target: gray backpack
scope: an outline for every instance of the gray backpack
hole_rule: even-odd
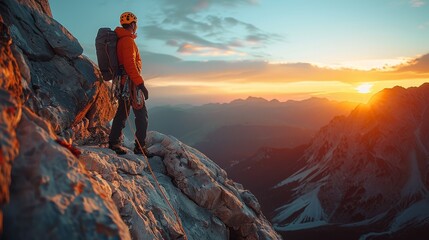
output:
[[[112,80],[118,72],[118,61],[117,57],[116,46],[118,38],[115,32],[109,28],[100,28],[97,34],[95,43],[96,47],[96,51],[98,63],[99,68],[102,74],[104,80],[107,81]]]

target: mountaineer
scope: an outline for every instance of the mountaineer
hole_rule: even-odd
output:
[[[118,97],[118,108],[115,116],[113,120],[111,131],[109,137],[109,147],[119,155],[126,154],[126,150],[122,145],[121,137],[123,129],[130,112],[130,106],[132,106],[135,116],[135,122],[136,128],[134,153],[148,155],[145,144],[146,133],[148,124],[148,115],[145,102],[148,98],[148,91],[145,87],[143,77],[141,76],[142,64],[138,48],[134,40],[138,36],[136,35],[137,25],[137,18],[132,12],[124,12],[120,17],[120,23],[122,27],[117,27],[114,31],[118,37],[116,48],[117,57],[119,68],[121,91],[129,91],[128,97]]]

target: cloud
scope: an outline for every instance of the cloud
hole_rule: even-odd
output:
[[[419,25],[418,28],[424,30],[424,29],[428,29],[429,27],[429,22],[425,22],[425,23]]]
[[[399,72],[406,72],[425,73],[429,73],[429,54],[426,54],[418,58],[412,60],[408,62],[407,63],[396,67],[398,73]]]
[[[228,78],[244,74],[248,72],[257,71],[261,71],[267,64],[259,61],[236,61],[232,62],[228,61],[185,61],[170,55],[147,52],[140,52],[143,60],[143,68],[144,76],[150,76],[150,78],[157,78],[174,77],[189,78],[191,81],[199,79],[210,79],[213,81],[222,81]]]
[[[146,39],[159,40],[163,41],[168,46],[177,47],[176,51],[180,53],[186,53],[180,49],[185,45],[198,45],[202,47],[211,48],[228,51],[229,53],[251,51],[256,48],[262,48],[266,45],[272,42],[281,40],[281,36],[275,34],[267,33],[250,24],[245,23],[231,17],[223,18],[211,15],[204,17],[205,22],[192,19],[186,17],[182,19],[182,26],[177,26],[169,24],[158,24],[148,25],[141,27],[143,34]],[[219,54],[209,55],[204,56],[219,56]],[[241,31],[241,34],[234,33]],[[247,54],[253,56],[256,54]],[[237,54],[241,56],[243,54]],[[190,52],[185,52],[189,54]]]
[[[181,41],[188,41],[199,44],[204,45],[212,46],[216,45],[216,44],[188,31],[181,30],[175,29],[165,29],[156,25],[148,25],[141,28],[146,39],[155,39],[159,40],[166,41],[171,45],[171,43],[175,42],[177,43]]]
[[[189,55],[190,54],[202,56],[233,56],[231,55],[243,56],[244,53],[232,49],[239,45],[235,42],[225,43],[220,43],[212,42],[201,37],[193,33],[180,30],[172,29],[169,30],[153,25],[149,26],[142,27],[143,33],[147,39],[155,39],[165,41],[165,44],[169,46],[176,47],[176,52]]]
[[[187,15],[193,13],[204,11],[210,8],[215,6],[232,7],[236,7],[242,5],[249,5],[249,4],[253,5],[258,2],[254,0],[189,0],[185,1],[169,0],[162,0],[164,7],[174,13],[181,15]]]
[[[227,56],[238,55],[242,56],[246,54],[242,53],[226,48],[221,48],[211,47],[196,45],[189,43],[183,43],[178,50],[178,52],[185,54],[191,54],[203,56]]]
[[[258,56],[264,54],[257,54],[254,52],[256,48],[263,48],[274,41],[279,41],[282,37],[276,34],[266,32],[249,23],[244,22],[234,17],[228,16],[213,15],[209,9],[216,7],[225,8],[230,8],[239,7],[245,5],[254,5],[258,2],[254,0],[191,0],[187,1],[167,0],[163,0],[163,6],[155,21],[141,27],[145,38],[163,42],[167,46],[176,48],[176,52],[189,55],[220,56],[219,53],[224,52],[220,55],[234,55],[241,56],[243,52],[248,56]],[[186,46],[197,46],[205,51],[186,51]],[[217,51],[211,51],[208,49],[217,49]],[[213,52],[213,55],[208,54]]]
[[[270,35],[262,33],[255,33],[257,34],[252,34],[247,36],[246,39],[247,41],[255,43],[261,43],[259,42],[270,41],[268,40],[272,37]]]
[[[307,63],[283,63],[273,64],[263,61],[187,61],[167,55],[163,55],[147,52],[142,55],[144,66],[144,75],[148,74],[154,78],[163,78],[186,79],[186,81],[194,81],[198,82],[203,81],[221,82],[223,81],[239,83],[279,83],[309,81],[334,81],[348,83],[395,80],[414,79],[429,79],[429,53],[404,64],[398,66],[392,70],[377,70],[335,69],[323,67]],[[190,45],[185,51],[200,51],[199,55],[209,51],[217,51],[217,49],[207,49],[202,47]]]
[[[416,7],[417,8],[422,6],[426,4],[425,3],[423,0],[411,0],[410,3],[412,7]]]
[[[239,26],[245,27],[249,32],[255,32],[253,33],[261,32],[261,30],[254,26],[254,25],[240,21],[235,18],[231,17],[227,17],[224,19],[225,23],[226,23],[230,25],[230,27]]]

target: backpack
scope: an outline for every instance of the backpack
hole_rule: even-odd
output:
[[[103,79],[106,81],[112,80],[118,72],[118,65],[117,52],[116,47],[118,38],[115,32],[109,28],[100,28],[97,34],[95,43],[96,47],[96,52],[98,63],[99,68],[101,72]]]

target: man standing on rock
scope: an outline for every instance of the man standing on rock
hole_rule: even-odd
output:
[[[117,55],[121,73],[121,89],[129,89],[129,98],[119,97],[118,99],[119,105],[112,124],[111,132],[109,136],[109,148],[116,152],[119,156],[127,153],[126,149],[122,146],[121,138],[123,129],[130,112],[130,106],[132,106],[135,116],[135,125],[136,125],[134,154],[148,154],[145,145],[146,134],[148,123],[148,116],[145,102],[148,98],[148,91],[144,85],[144,81],[141,75],[142,64],[138,48],[134,41],[136,37],[137,23],[137,18],[132,12],[126,12],[120,15],[120,23],[123,27],[118,27],[114,30],[118,38],[117,45]]]

